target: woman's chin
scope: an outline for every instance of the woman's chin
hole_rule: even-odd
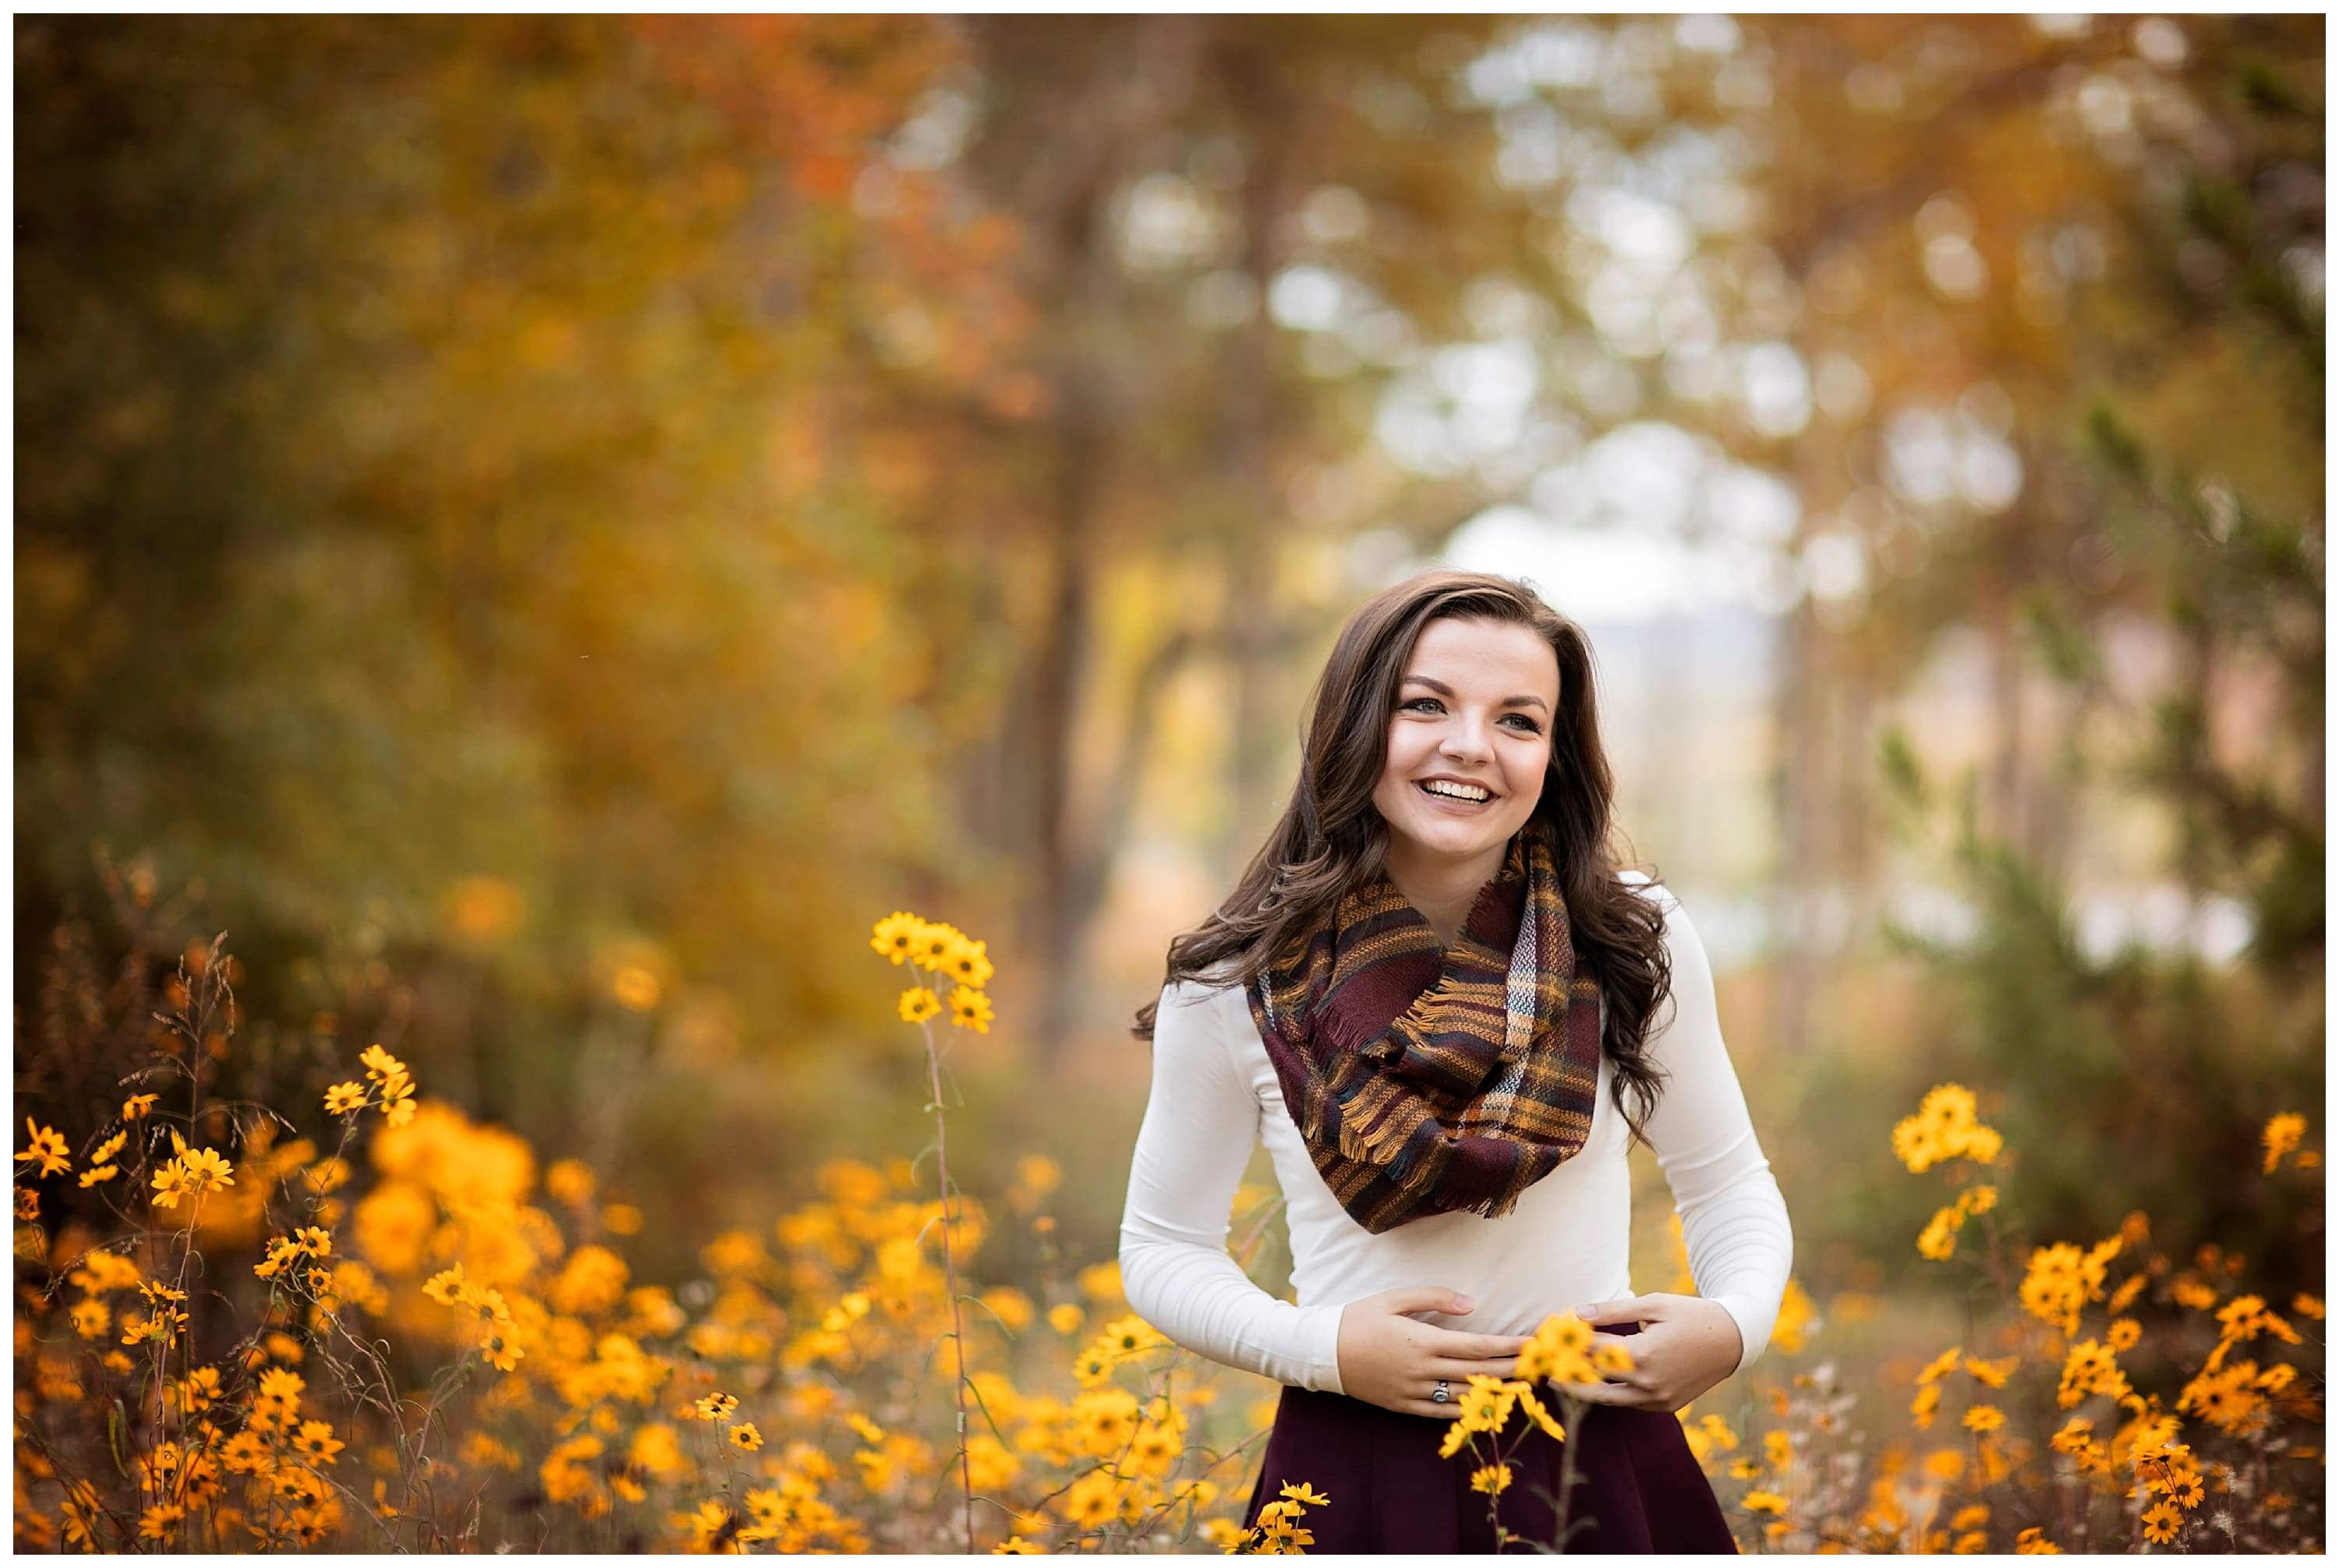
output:
[[[1426,852],[1449,856],[1461,857],[1480,853],[1491,846],[1507,842],[1512,830],[1491,818],[1469,818],[1441,816],[1427,820],[1416,819],[1407,834]]]

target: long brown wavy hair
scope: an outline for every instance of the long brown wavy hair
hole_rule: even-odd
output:
[[[1576,952],[1592,965],[1608,1004],[1603,1047],[1614,1065],[1613,1093],[1635,1140],[1642,1140],[1663,1075],[1646,1056],[1650,1020],[1672,988],[1663,913],[1654,902],[1621,882],[1611,848],[1613,778],[1597,730],[1591,646],[1581,627],[1552,609],[1531,588],[1497,575],[1446,570],[1418,575],[1382,591],[1359,606],[1343,628],[1310,695],[1300,773],[1283,815],[1225,903],[1199,927],[1171,939],[1163,988],[1192,977],[1217,988],[1247,983],[1335,913],[1343,896],[1381,870],[1389,829],[1371,799],[1386,764],[1387,732],[1405,671],[1422,627],[1438,618],[1475,619],[1528,626],[1553,646],[1561,676],[1549,768],[1533,814],[1521,831],[1540,834],[1554,854]],[[1159,998],[1138,1011],[1133,1034],[1151,1040]]]

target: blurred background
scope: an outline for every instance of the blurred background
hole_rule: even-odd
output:
[[[644,1279],[689,1270],[699,1240],[804,1198],[824,1157],[907,1158],[925,1142],[923,1056],[869,928],[907,909],[990,942],[999,1022],[952,1042],[952,1164],[972,1191],[1002,1190],[1027,1153],[1062,1160],[1064,1246],[1081,1263],[1109,1258],[1150,1060],[1128,1026],[1160,987],[1165,944],[1222,900],[1288,795],[1306,692],[1343,616],[1377,587],[1439,563],[1525,577],[1593,637],[1627,853],[1678,891],[1714,958],[1727,1032],[1823,1318],[1876,1313],[1929,1268],[1909,1244],[1935,1200],[1893,1160],[1888,1130],[1938,1080],[1969,1082],[2009,1145],[2006,1208],[2046,1236],[2101,1237],[2138,1208],[2176,1238],[2217,1237],[2282,1284],[2319,1289],[2322,1246],[2235,1185],[2269,1114],[2324,1102],[2324,20],[2320,18],[21,18],[16,22],[15,987],[23,1095],[28,1020],[113,952],[107,881],[238,958],[240,1090],[315,1094],[380,1039],[436,1094],[594,1167],[653,1220],[633,1248]],[[1668,1287],[1663,1188],[1647,1162],[1640,1287]]]

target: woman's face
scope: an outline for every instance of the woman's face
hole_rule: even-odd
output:
[[[1391,849],[1400,854],[1465,860],[1506,843],[1535,809],[1551,755],[1551,737],[1559,695],[1558,661],[1550,644],[1529,626],[1476,619],[1440,618],[1425,625],[1416,639],[1388,722],[1386,764],[1372,799],[1392,833]],[[1433,793],[1430,781],[1452,794]]]

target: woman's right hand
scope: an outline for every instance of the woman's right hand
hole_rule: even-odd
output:
[[[1474,1309],[1472,1299],[1444,1287],[1419,1287],[1393,1289],[1346,1304],[1338,1326],[1337,1356],[1344,1394],[1406,1415],[1452,1417],[1459,1415],[1467,1377],[1474,1375],[1509,1378],[1526,1336],[1469,1334],[1418,1321],[1408,1314],[1427,1312],[1458,1317]],[[1453,1398],[1443,1405],[1430,1397],[1438,1381],[1447,1381]]]

